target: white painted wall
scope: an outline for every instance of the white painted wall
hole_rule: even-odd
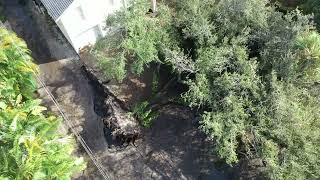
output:
[[[79,52],[79,48],[80,49],[89,44],[94,44],[98,38],[106,33],[103,29],[105,24],[104,22],[107,16],[112,13],[121,8],[122,4],[122,0],[75,0],[61,16],[57,19],[56,23],[77,52]]]

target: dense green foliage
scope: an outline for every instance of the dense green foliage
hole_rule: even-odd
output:
[[[290,10],[296,7],[297,7],[302,10],[303,13],[308,14],[313,14],[314,16],[314,21],[319,31],[320,29],[320,1],[318,0],[282,0],[278,0],[276,1],[280,2],[281,7],[285,9],[286,10]],[[292,3],[289,3],[290,2]]]
[[[128,9],[119,12],[107,20],[107,24],[118,27],[117,35],[121,34],[116,46],[110,46],[111,42],[105,43],[103,48],[95,48],[95,53],[101,61],[106,55],[102,54],[111,50],[116,54],[106,53],[109,57],[105,62],[117,64],[120,56],[124,66],[121,72],[125,72],[126,66],[132,66],[132,72],[140,74],[145,66],[151,62],[168,63],[179,73],[185,74],[185,83],[189,85],[189,90],[182,95],[189,106],[199,110],[201,118],[200,127],[216,145],[216,152],[230,164],[237,163],[241,157],[249,159],[260,158],[265,166],[264,175],[272,179],[318,179],[320,175],[320,112],[319,105],[320,57],[320,35],[314,31],[309,16],[302,15],[297,9],[285,14],[279,11],[265,0],[192,0],[178,1],[169,7],[161,3],[158,16],[150,18],[146,13],[149,7],[146,0],[135,0]],[[106,71],[113,67],[109,66]]]
[[[32,63],[32,59],[25,43],[13,34],[4,29],[0,29],[0,179],[70,179],[72,173],[80,171],[84,168],[84,163],[82,158],[76,158],[71,155],[74,146],[71,137],[64,137],[57,132],[60,122],[56,117],[46,115],[42,112],[47,108],[40,106],[40,101],[33,98],[36,86],[34,73],[37,73],[37,67]]]
[[[104,69],[105,75],[109,78],[114,78],[120,81],[125,77],[126,71],[126,66],[130,61],[130,71],[131,71],[137,74],[141,74],[145,66],[149,65],[149,63],[153,61],[160,62],[158,55],[159,51],[161,51],[165,48],[174,46],[171,39],[172,37],[170,32],[171,30],[172,18],[168,7],[160,5],[158,10],[162,12],[156,19],[146,14],[146,9],[148,9],[150,5],[148,1],[138,1],[134,6],[130,7],[128,11],[124,10],[119,12],[114,16],[110,16],[107,20],[107,25],[118,29],[118,31],[111,33],[105,38],[99,41],[93,50],[95,56],[98,57],[100,64]]]
[[[301,5],[300,5],[301,7],[300,8],[304,11],[302,12],[310,14],[313,13],[314,15],[314,20],[316,24],[316,28],[317,27],[319,31],[320,29],[320,1],[318,0],[303,0],[305,1],[301,1]]]

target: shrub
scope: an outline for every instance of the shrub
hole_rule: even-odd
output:
[[[47,116],[44,112],[47,108],[40,106],[40,100],[36,100],[33,96],[36,86],[34,73],[37,73],[37,67],[32,63],[32,59],[25,43],[12,33],[4,29],[0,29],[0,179],[69,179],[73,173],[83,170],[85,166],[82,158],[77,158],[71,155],[74,148],[74,143],[72,137],[65,137],[57,131],[60,121],[55,116]]]
[[[139,120],[141,120],[143,126],[149,128],[152,124],[153,120],[157,118],[159,114],[153,111],[148,107],[149,105],[150,104],[146,101],[143,102],[139,103],[137,103],[133,109],[133,114],[136,115]]]

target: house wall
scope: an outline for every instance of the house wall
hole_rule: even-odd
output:
[[[122,7],[122,0],[75,0],[68,8],[56,21],[57,24],[61,30],[77,52],[83,47],[90,44],[94,44],[98,38],[102,37],[106,32],[102,29],[104,29],[104,22],[107,16]]]

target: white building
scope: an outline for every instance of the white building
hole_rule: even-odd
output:
[[[105,34],[104,27],[106,17],[110,14],[121,8],[123,0],[40,0],[43,5],[46,9],[48,13],[53,19],[56,23],[64,35],[77,52],[86,45],[93,44],[101,37]]]

